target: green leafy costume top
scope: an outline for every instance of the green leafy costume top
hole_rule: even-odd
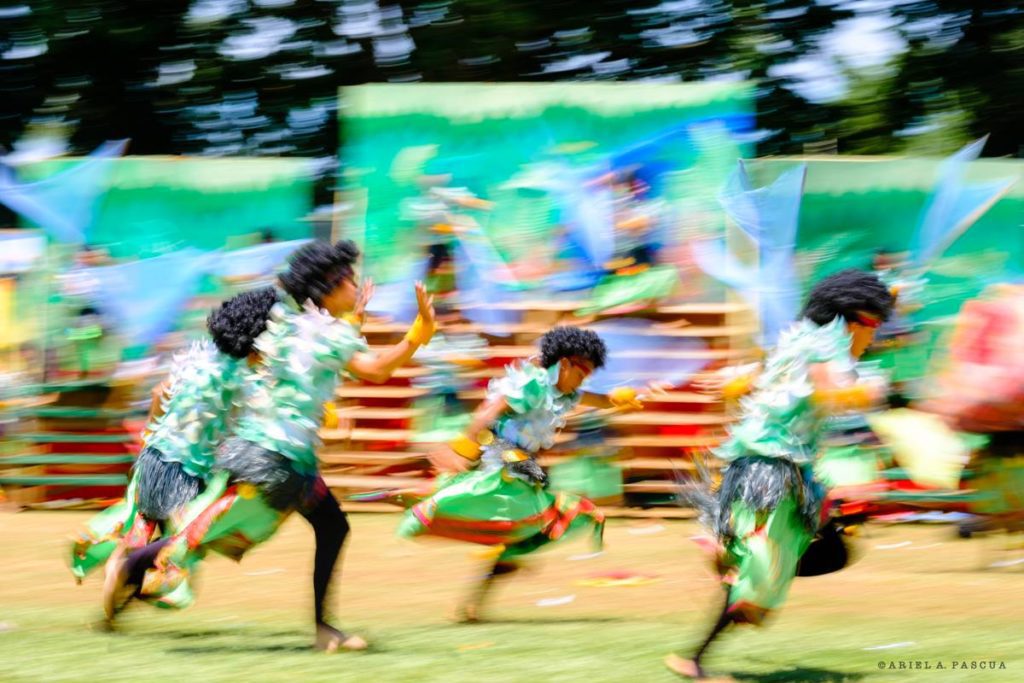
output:
[[[261,355],[261,363],[251,374],[244,388],[245,408],[238,422],[236,436],[287,457],[300,474],[313,475],[317,469],[316,450],[320,443],[318,432],[322,421],[324,403],[331,400],[345,368],[356,353],[367,350],[366,342],[352,325],[309,303],[300,309],[286,303],[277,303],[271,310],[266,331],[257,338],[254,346]]]
[[[826,426],[827,416],[812,405],[813,386],[809,373],[810,366],[817,363],[834,363],[838,370],[854,375],[854,361],[850,355],[851,339],[842,318],[838,317],[830,323],[820,326],[806,319],[797,322],[783,333],[755,383],[753,392],[741,402],[743,417],[730,431],[729,439],[714,451],[717,457],[726,461],[753,455],[784,458],[799,464],[814,462],[818,449],[818,442]]]
[[[240,385],[248,371],[245,362],[220,353],[211,341],[205,340],[193,344],[174,358],[168,387],[163,398],[164,413],[150,424],[144,446],[160,451],[165,461],[179,462],[189,475],[206,479],[214,462],[216,449],[229,429],[229,419]]]
[[[565,415],[578,405],[581,398],[579,391],[563,395],[557,388],[559,365],[554,365],[546,370],[531,362],[508,365],[505,376],[493,380],[488,384],[487,399],[503,398],[510,408],[491,428],[497,437],[531,453],[552,447],[558,431],[565,425]]]

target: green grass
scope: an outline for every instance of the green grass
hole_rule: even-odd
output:
[[[0,515],[0,536],[4,541],[4,578],[0,585],[0,678],[7,683],[167,680],[194,683],[282,681],[288,683],[466,681],[548,683],[673,682],[660,660],[668,651],[693,647],[706,627],[719,592],[694,544],[687,539],[697,530],[691,522],[612,521],[605,555],[578,562],[569,558],[588,551],[585,545],[571,542],[538,557],[533,570],[502,585],[489,611],[490,624],[455,625],[447,617],[481,563],[468,546],[446,543],[415,544],[393,538],[396,515],[352,515],[353,532],[336,598],[339,624],[370,639],[371,651],[324,656],[311,652],[309,576],[313,539],[306,523],[297,518],[238,566],[217,557],[205,566],[197,606],[177,614],[139,605],[125,613],[118,634],[90,629],[99,612],[100,578],[76,587],[61,561],[65,537],[76,530],[89,513],[37,512]],[[911,682],[1024,680],[1019,624],[1024,595],[1024,565],[980,571],[985,564],[1021,556],[997,538],[957,541],[949,527],[870,527],[863,560],[839,574],[795,581],[788,605],[767,628],[738,630],[724,637],[705,662],[712,671],[759,683],[816,681]],[[653,575],[653,581],[633,586],[589,586],[578,583],[593,575],[624,570]],[[944,662],[945,670],[878,670],[879,661]],[[952,661],[995,660],[1006,663],[1004,671],[952,670]],[[573,602],[542,608],[537,601],[571,595]],[[902,643],[898,648],[874,651],[865,648]]]

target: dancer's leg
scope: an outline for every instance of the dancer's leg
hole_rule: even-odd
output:
[[[95,516],[88,522],[85,530],[77,535],[72,542],[70,557],[70,567],[76,581],[80,582],[96,568],[108,562],[125,533],[135,525],[138,514],[136,499],[137,476],[133,476],[129,483],[124,499]]]
[[[459,621],[466,623],[474,623],[481,620],[481,611],[498,577],[507,576],[517,571],[520,567],[519,563],[510,559],[503,559],[500,555],[490,566],[487,571],[472,587],[468,597],[457,607],[457,617]]]
[[[316,648],[331,652],[338,649],[365,649],[367,643],[358,636],[349,635],[329,625],[326,620],[325,604],[329,596],[334,569],[349,531],[347,517],[334,496],[320,478],[316,485],[315,502],[312,507],[302,511],[303,516],[313,527],[316,543],[313,578],[314,610],[317,633]]]
[[[729,587],[725,585],[724,600],[716,621],[705,639],[696,650],[692,658],[686,659],[674,654],[668,655],[664,661],[668,668],[679,675],[699,680],[705,678],[705,673],[701,665],[701,660],[709,646],[718,638],[720,634],[732,624],[734,620],[729,611],[730,604],[729,593]]]
[[[120,565],[104,589],[104,608],[109,620],[119,611],[118,602],[130,588],[139,597],[166,607],[185,607],[193,601],[191,591],[181,588],[198,568],[207,551],[212,550],[239,560],[248,549],[272,536],[288,514],[270,507],[252,487],[244,484],[240,487],[232,487],[197,515],[187,514],[193,520],[173,536],[130,553]]]

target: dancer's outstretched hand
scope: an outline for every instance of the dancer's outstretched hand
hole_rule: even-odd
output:
[[[368,277],[363,279],[360,285],[358,296],[353,312],[360,319],[364,319],[366,314],[366,308],[375,291],[375,286],[372,278]]]
[[[418,314],[422,320],[423,328],[428,329],[432,332],[436,329],[435,312],[433,306],[433,296],[427,293],[425,285],[421,282],[417,281],[415,286],[418,310]]]
[[[674,386],[671,382],[663,381],[653,381],[646,384],[639,392],[639,398],[642,400],[651,400],[657,397],[666,395],[670,389]]]
[[[439,473],[452,472],[458,472],[467,471],[471,462],[454,452],[449,446],[443,445],[430,452],[428,458],[433,466]]]

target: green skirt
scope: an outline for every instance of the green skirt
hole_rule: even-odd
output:
[[[138,597],[158,607],[180,609],[190,606],[194,601],[193,582],[208,551],[212,551],[239,562],[247,551],[272,537],[291,511],[273,508],[254,485],[245,483],[229,485],[229,473],[221,471],[214,476],[208,489],[189,504],[186,514],[187,522],[171,537],[158,555],[153,567],[145,572]]]
[[[139,516],[136,503],[137,495],[138,476],[135,472],[130,480],[124,498],[89,520],[85,529],[73,538],[70,551],[70,569],[76,580],[80,582],[98,567],[106,563],[115,550],[125,534],[136,524]]]
[[[147,496],[140,488],[144,480],[142,468],[135,467],[124,498],[89,520],[84,530],[74,537],[70,553],[70,568],[75,579],[80,582],[98,567],[106,563],[120,543],[130,549],[139,548],[150,542],[158,531],[157,520],[149,519],[142,513]],[[216,500],[228,486],[226,477],[212,478],[207,484],[203,492],[159,521],[164,534],[172,535],[192,521],[209,501]],[[140,495],[143,503],[140,507]]]
[[[482,545],[505,546],[500,559],[509,559],[526,554],[585,530],[589,530],[596,547],[600,549],[605,517],[590,500],[568,493],[552,493],[540,485],[525,482],[508,474],[502,469],[480,470],[458,474],[440,481],[440,487],[434,494],[410,508],[405,514],[397,532],[405,538],[425,535],[448,538]]]
[[[734,535],[724,544],[723,579],[729,585],[728,608],[735,621],[760,624],[770,611],[777,609],[784,603],[801,558],[813,539],[813,535],[808,529],[800,512],[796,494],[789,494],[770,510],[755,510],[739,499],[733,502],[730,509],[730,524]]]

